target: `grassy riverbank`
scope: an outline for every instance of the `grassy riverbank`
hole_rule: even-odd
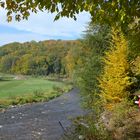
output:
[[[5,76],[1,76],[0,85],[0,107],[5,107],[5,106],[21,104],[30,103],[34,102],[47,101],[60,95],[65,92],[69,91],[72,87],[72,86],[61,82],[49,81],[44,78],[40,78],[26,77],[17,80],[14,76],[8,75],[3,75]]]

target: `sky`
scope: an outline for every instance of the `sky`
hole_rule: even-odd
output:
[[[24,42],[33,40],[37,41],[53,39],[72,40],[80,38],[83,31],[85,31],[87,24],[90,20],[90,14],[85,12],[83,12],[78,15],[77,14],[77,19],[75,22],[73,19],[69,18],[62,18],[57,21],[54,21],[55,14],[53,14],[46,12],[40,12],[36,14],[31,13],[31,14],[28,20],[23,20],[19,22],[13,20],[12,22],[8,23],[6,20],[6,13],[4,10],[0,10],[0,46],[6,44],[13,42]]]

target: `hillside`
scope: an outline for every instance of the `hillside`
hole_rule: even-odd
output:
[[[0,47],[0,72],[16,74],[33,75],[39,75],[58,74],[62,74],[62,75],[66,74],[66,65],[65,58],[70,48],[80,46],[80,41],[76,40],[70,41],[71,40],[66,41],[58,40],[48,40],[46,41],[42,41],[38,42],[34,41],[29,42],[21,43],[16,42],[5,45]]]

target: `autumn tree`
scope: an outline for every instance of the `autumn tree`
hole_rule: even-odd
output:
[[[124,36],[120,30],[118,29],[112,28],[112,39],[111,44],[110,42],[111,47],[109,51],[106,51],[105,58],[103,58],[103,61],[105,65],[104,68],[102,75],[101,75],[99,80],[100,84],[99,87],[101,88],[101,92],[100,96],[103,102],[104,102],[104,106],[107,108],[112,108],[113,104],[119,103],[120,102],[124,99],[127,98],[129,93],[128,88],[131,84],[129,75],[130,70],[128,60],[127,61],[128,53],[128,45],[126,40]]]

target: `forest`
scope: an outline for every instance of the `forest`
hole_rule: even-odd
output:
[[[49,40],[47,41],[42,41],[38,42],[34,41],[23,43],[13,42],[15,43],[8,44],[1,47],[0,48],[0,72],[5,73],[13,74],[32,75],[39,75],[46,76],[51,74],[64,75],[68,74],[67,70],[66,66],[67,68],[66,58],[68,53],[70,49],[75,47],[80,46],[80,41],[73,41]]]

